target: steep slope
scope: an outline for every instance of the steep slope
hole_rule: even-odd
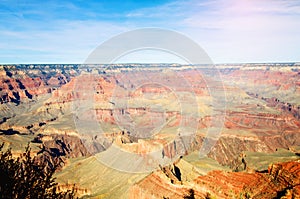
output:
[[[119,171],[109,168],[98,161],[96,157],[93,156],[88,158],[70,159],[68,165],[60,172],[56,173],[57,181],[62,184],[71,184],[76,183],[79,187],[83,189],[87,189],[88,197],[107,198],[128,198],[128,189],[135,183],[147,176],[147,173],[135,174],[124,172]]]
[[[193,190],[195,198],[262,198],[266,199],[270,198],[296,198],[300,197],[299,193],[300,165],[300,161],[293,161],[291,162],[279,163],[270,165],[267,173],[251,172],[252,173],[242,172],[210,171],[207,175],[197,177],[192,181],[183,181],[180,183],[174,183],[161,171],[156,171],[141,181],[134,185],[131,189],[131,194],[132,198],[182,198],[185,196],[189,195],[189,190]]]

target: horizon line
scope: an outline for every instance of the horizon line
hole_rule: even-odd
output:
[[[197,64],[193,63],[193,64],[186,63],[182,63],[164,62],[138,62],[118,63],[66,63],[62,62],[60,63],[0,63],[1,66],[12,65],[117,65],[136,64],[144,64],[151,65],[164,64],[173,65],[171,64],[180,65],[211,65],[211,64]],[[300,61],[289,61],[285,62],[281,61],[277,62],[268,61],[266,62],[236,62],[212,63],[213,66],[214,65],[227,65],[250,64],[299,64],[300,66]]]

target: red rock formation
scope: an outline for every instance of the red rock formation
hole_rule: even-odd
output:
[[[59,87],[67,83],[68,81],[66,76],[62,74],[56,74],[56,75],[51,77],[47,82],[48,85],[52,86]]]
[[[40,143],[41,145],[41,149],[37,154],[36,159],[38,162],[42,162],[50,167],[52,167],[58,163],[59,162],[64,163],[68,158],[81,157],[90,155],[89,151],[87,150],[82,141],[79,137],[75,136],[64,135],[60,135],[52,134],[53,135],[42,136],[44,135],[39,135],[31,142]],[[62,164],[59,165],[62,166]]]
[[[17,69],[13,67],[14,68],[7,68],[0,70],[2,72],[0,76],[0,87],[1,91],[0,96],[0,101],[1,103],[10,102],[19,103],[24,99],[32,99],[33,97],[51,92],[51,87],[47,86],[42,78],[43,77],[31,77],[24,71],[20,71]]]
[[[227,78],[232,80],[230,81],[241,82],[246,82],[259,85],[271,85],[276,87],[280,90],[286,90],[293,87],[298,85],[297,83],[299,80],[299,74],[296,72],[289,71],[284,72],[278,71],[270,71],[262,70],[256,69],[258,70],[235,70],[232,72],[228,74],[223,74],[223,77],[227,79]]]
[[[194,190],[195,198],[206,198],[209,196],[213,198],[240,198],[267,199],[284,197],[282,198],[299,198],[300,168],[300,161],[289,162],[274,164],[269,167],[268,173],[263,173],[253,172],[255,173],[237,172],[213,171],[204,176],[199,176],[191,182],[183,182],[183,184],[172,184],[169,178],[160,170],[153,173],[133,186],[130,191],[130,197],[135,198],[182,198],[188,194],[188,190],[192,189]]]
[[[186,195],[187,195],[189,191],[189,187],[185,187],[181,185],[177,184],[172,184],[168,178],[167,178],[163,172],[164,171],[157,171],[151,174],[143,180],[135,185],[131,188],[129,194],[129,198],[134,199],[155,198],[164,198],[181,199]]]

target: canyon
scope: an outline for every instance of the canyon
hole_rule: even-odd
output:
[[[113,64],[108,66],[67,64],[63,65],[0,65],[0,141],[5,143],[5,148],[12,148],[13,154],[18,155],[29,142],[39,161],[51,166],[58,160],[63,163],[55,176],[62,189],[76,183],[79,197],[88,198],[182,198],[190,196],[196,198],[298,198],[300,193],[299,181],[300,167],[299,161],[300,129],[300,66],[295,63],[286,64],[245,64],[208,66],[180,65],[174,67],[173,65]]]

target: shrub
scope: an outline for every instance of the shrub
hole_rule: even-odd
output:
[[[190,189],[188,195],[184,196],[184,199],[195,199],[194,190],[192,189]]]
[[[75,194],[74,189],[61,192],[57,191],[57,184],[53,175],[58,167],[59,163],[57,163],[51,168],[43,164],[39,164],[31,155],[31,150],[29,144],[25,149],[25,153],[21,154],[17,159],[12,157],[11,149],[9,149],[5,152],[2,151],[4,143],[0,147],[0,174],[1,178],[0,183],[0,198],[14,199],[16,198],[21,199],[25,198],[40,199],[71,199],[75,198]]]

